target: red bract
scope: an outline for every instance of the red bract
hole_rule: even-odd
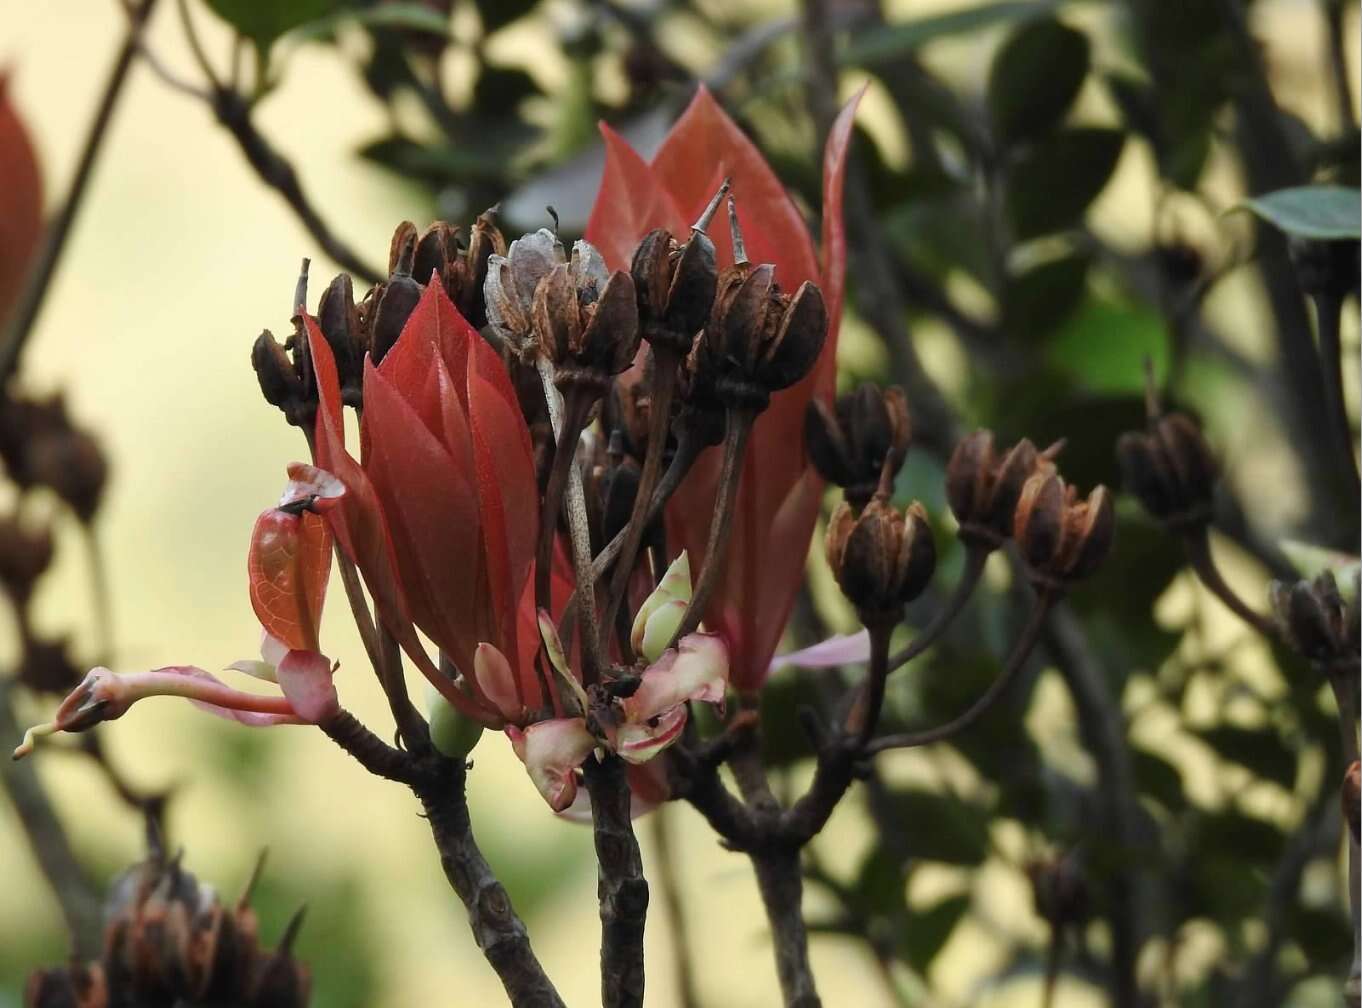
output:
[[[710,598],[705,625],[723,635],[730,648],[733,685],[740,691],[754,691],[763,683],[801,581],[824,484],[807,460],[802,437],[804,409],[814,395],[830,400],[834,389],[836,340],[844,284],[845,246],[841,209],[846,154],[859,95],[843,109],[830,132],[824,155],[823,210],[823,258],[820,264],[803,218],[757,149],[702,86],[649,165],[616,134],[602,125],[607,151],[605,175],[585,234],[613,269],[628,268],[634,247],[649,230],[662,226],[683,237],[725,177],[730,178],[749,260],[773,265],[782,289],[793,292],[804,280],[820,284],[832,323],[819,360],[806,378],[775,396],[755,424],[746,458],[723,579]],[[703,561],[720,466],[720,452],[712,450],[703,455],[667,508],[668,536],[678,549],[688,549],[697,568]],[[721,266],[732,261],[732,244],[726,229],[717,226],[712,233]]]
[[[328,517],[343,549],[361,567],[385,626],[447,699],[466,714],[497,726],[506,716],[504,697],[512,692],[521,708],[546,705],[533,666],[537,646],[531,572],[537,532],[536,485],[529,435],[503,362],[458,312],[439,283],[429,284],[395,345],[378,367],[366,360],[361,434],[362,466],[346,452],[336,369],[331,351],[312,317],[305,319],[319,394],[316,439],[317,464],[335,474],[348,491]],[[475,652],[485,642],[507,657],[512,683],[478,683]],[[472,693],[464,694],[432,665],[412,625],[424,631],[457,666]]]
[[[0,73],[0,324],[4,321],[17,300],[42,237],[42,190],[41,177],[33,148],[23,125],[8,97],[7,75]]]

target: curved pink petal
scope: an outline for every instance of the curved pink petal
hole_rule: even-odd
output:
[[[787,667],[812,669],[833,667],[869,661],[869,632],[863,629],[853,634],[833,636],[808,647],[777,656],[771,660],[769,668],[772,673]]]
[[[539,721],[522,730],[510,725],[506,730],[517,756],[523,761],[534,784],[554,812],[562,811],[572,804],[578,789],[576,773],[578,767],[591,753],[597,744],[580,717]]]
[[[277,667],[276,676],[281,689],[298,716],[307,722],[316,724],[338,713],[340,709],[338,697],[333,682],[333,667],[329,658],[315,651],[305,650],[290,650]]]
[[[477,688],[496,708],[507,722],[518,723],[524,718],[524,701],[520,694],[517,679],[506,656],[492,644],[479,643],[474,651],[473,664],[473,677]]]

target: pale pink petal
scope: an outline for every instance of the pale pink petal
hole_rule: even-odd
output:
[[[678,703],[657,716],[644,721],[625,721],[616,727],[613,740],[615,751],[623,759],[632,764],[642,764],[653,758],[679,738],[687,719],[687,709],[683,703]]]
[[[683,638],[676,649],[666,651],[661,658],[644,672],[639,689],[623,703],[626,719],[632,722],[642,723],[667,714],[671,708],[691,700],[722,704],[727,687],[729,667],[727,647],[718,635],[697,633]]]
[[[773,672],[785,667],[814,668],[825,668],[869,661],[869,632],[863,629],[853,634],[833,636],[808,647],[773,658],[769,670]]]
[[[631,819],[636,819],[652,811],[671,797],[665,761],[652,761],[642,764],[631,764],[626,767],[628,781],[631,792]],[[571,805],[557,813],[560,818],[579,824],[589,825],[592,821],[592,807],[589,792],[584,788],[579,788]]]
[[[262,626],[260,652],[263,660],[276,668],[290,649],[284,642],[270,634]]]
[[[312,509],[321,512],[332,506],[345,492],[344,486],[339,479],[330,472],[305,463],[293,462],[287,468],[289,479],[277,506],[281,508],[306,501]]]
[[[334,686],[332,663],[326,656],[314,651],[293,650],[288,652],[277,667],[277,678],[284,695],[297,713],[304,721],[315,724],[339,713],[339,700]]]
[[[598,744],[586,727],[582,718],[564,718],[537,722],[522,730],[514,726],[507,726],[506,732],[518,757],[523,761],[534,784],[554,812],[561,812],[572,804],[578,789],[576,770]]]
[[[496,708],[503,718],[512,723],[522,720],[524,714],[524,708],[517,694],[515,676],[508,660],[502,652],[493,645],[485,642],[477,645],[474,652],[474,677],[477,687]]]

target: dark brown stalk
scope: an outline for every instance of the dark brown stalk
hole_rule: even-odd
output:
[[[724,566],[727,545],[732,532],[734,507],[741,478],[747,442],[755,417],[751,411],[743,409],[729,409],[724,451],[714,512],[709,532],[703,564],[692,595],[692,601],[669,646],[674,646],[677,640],[695,631],[701,622],[709,597],[717,585]]]
[[[1348,63],[1351,41],[1347,36],[1344,26],[1345,4],[1342,0],[1322,0],[1321,6],[1326,26],[1326,36],[1338,122],[1339,132],[1346,132],[1355,125],[1355,112],[1352,99],[1351,80]]]
[[[854,752],[865,749],[877,725],[884,698],[886,681],[891,668],[888,661],[889,642],[897,619],[866,623],[870,638],[870,656],[866,678],[851,707],[842,730]]]
[[[31,761],[6,760],[0,761],[0,779],[39,867],[54,894],[68,930],[73,955],[84,958],[98,950],[101,930],[101,908],[95,889],[75,855],[61,822],[54,812]],[[11,748],[23,735],[11,705],[12,682],[0,683],[0,742]]]
[[[662,470],[661,463],[670,424],[671,405],[677,382],[677,353],[660,341],[652,346],[653,377],[648,438],[644,462],[630,518],[623,531],[624,538],[608,591],[601,623],[602,646],[627,591],[636,556],[647,527],[652,496]]]
[[[1255,610],[1240,598],[1224,579],[1211,554],[1208,531],[1204,526],[1187,529],[1182,536],[1185,550],[1190,564],[1204,586],[1237,616],[1251,627],[1271,640],[1275,640],[1279,635],[1276,625],[1271,618]]]
[[[386,744],[345,710],[318,726],[370,773],[407,785],[421,802],[428,819],[446,878],[468,910],[469,923],[476,943],[500,979],[512,1005],[518,1008],[563,1008],[563,1003],[533,952],[525,925],[516,913],[505,890],[477,846],[472,833],[464,789],[466,771],[462,762],[430,752],[418,758]]]
[[[586,785],[591,797],[594,839],[598,865],[598,900],[602,927],[601,956],[601,991],[603,1008],[642,1008],[644,992],[644,932],[650,892],[643,873],[641,856],[631,819],[631,796],[622,759],[610,754],[602,762],[589,759],[583,767]]]
[[[555,425],[555,449],[541,508],[539,532],[536,554],[536,603],[540,608],[549,609],[549,596],[551,579],[553,547],[557,535],[558,523],[585,417],[580,415],[569,416],[566,407],[560,424]],[[577,396],[568,401],[577,402]]]
[[[967,545],[965,565],[960,578],[949,598],[928,624],[911,642],[891,657],[888,662],[888,671],[892,672],[915,658],[936,642],[959,614],[977,586],[991,551],[972,543]]]
[[[778,977],[785,1008],[821,1008],[821,1000],[817,992],[808,955],[808,937],[802,909],[802,878],[799,861],[799,846],[791,843],[751,852],[750,856],[771,930]]]
[[[420,750],[426,747],[429,741],[429,730],[425,720],[413,704],[409,695],[403,669],[402,655],[396,640],[388,630],[380,625],[378,629],[380,644],[381,662],[375,666],[378,679],[386,697],[402,742],[409,750]]]
[[[1340,330],[1343,297],[1332,293],[1319,293],[1314,298],[1320,353],[1324,375],[1324,392],[1325,406],[1330,418],[1332,434],[1340,463],[1351,474],[1354,493],[1353,510],[1362,507],[1362,486],[1359,482],[1358,461],[1353,449],[1353,439],[1343,391]]]
[[[649,816],[653,844],[657,854],[656,875],[661,901],[671,936],[677,987],[676,992],[678,1008],[699,1008],[700,1003],[694,975],[692,943],[682,898],[682,881],[677,872],[677,853],[673,846],[671,807],[664,804]]]
[[[39,259],[31,271],[13,315],[13,321],[0,347],[0,385],[15,369],[18,359],[40,313],[47,293],[86,192],[134,58],[139,48],[141,35],[157,0],[143,0],[131,7],[125,34],[86,137],[76,169],[64,200],[47,230]]]
[[[891,749],[918,747],[954,737],[972,725],[995,705],[1025,666],[1026,662],[1038,641],[1047,615],[1056,600],[1046,592],[1036,598],[1027,621],[1000,674],[984,693],[963,713],[947,723],[920,732],[889,735],[876,739],[865,746],[865,752],[873,754]]]
[[[294,167],[259,131],[252,118],[252,105],[245,97],[227,87],[214,86],[212,98],[212,110],[219,123],[232,135],[245,158],[262,182],[282,197],[312,237],[327,255],[343,269],[371,284],[381,282],[385,276],[359,258],[333,231],[307,197]]]

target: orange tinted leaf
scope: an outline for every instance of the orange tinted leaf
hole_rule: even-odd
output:
[[[323,519],[312,513],[297,515],[271,508],[260,515],[253,528],[248,556],[249,593],[254,610],[264,629],[292,649],[319,651],[318,631],[331,561],[331,535]]]
[[[22,122],[8,96],[7,78],[0,73],[0,323],[4,322],[18,298],[41,241],[43,232],[41,176],[32,144]]]

